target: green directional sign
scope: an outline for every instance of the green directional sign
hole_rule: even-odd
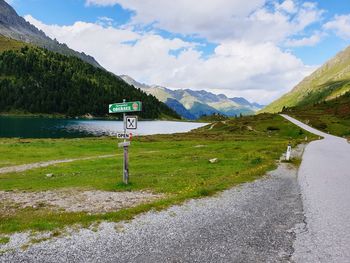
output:
[[[120,103],[110,104],[109,107],[109,113],[117,113],[134,112],[141,111],[142,109],[142,102],[138,101],[134,102],[130,102]]]

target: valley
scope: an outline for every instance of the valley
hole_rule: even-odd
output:
[[[346,47],[348,36],[340,30],[350,25],[350,15],[328,14],[328,6],[316,0],[310,2],[289,0],[269,2],[204,1],[198,6],[191,6],[196,1],[174,2],[155,1],[151,4],[140,1],[105,1],[95,0],[73,1],[0,1],[0,262],[276,262],[347,262],[349,258],[350,186],[350,46]]]

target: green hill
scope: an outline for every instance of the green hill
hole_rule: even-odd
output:
[[[8,38],[4,36],[0,35],[0,53],[4,51],[11,50],[18,50],[27,45],[29,45],[28,44],[15,40]]]
[[[349,92],[337,98],[323,102],[310,105],[294,107],[285,109],[283,112],[294,117],[320,130],[336,135],[341,136],[350,137],[350,92]]]
[[[62,114],[69,116],[81,116],[89,113],[95,116],[106,116],[108,112],[108,103],[121,102],[124,98],[128,101],[139,100],[143,102],[143,110],[139,115],[144,118],[154,119],[166,116],[174,118],[180,118],[177,114],[153,96],[147,94],[142,91],[131,86],[118,77],[102,69],[93,66],[75,57],[66,56],[40,48],[27,46],[18,42],[1,37],[0,41],[1,45],[0,62],[0,112],[7,112],[20,111],[34,113]]]
[[[350,47],[341,52],[308,77],[306,78],[291,91],[269,105],[260,112],[272,112],[270,113],[280,112],[285,107],[301,106],[312,105],[312,104],[333,99],[344,94],[350,90]]]

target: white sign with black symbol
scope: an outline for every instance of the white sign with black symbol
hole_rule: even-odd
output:
[[[126,119],[126,129],[137,129],[137,123],[138,117],[136,116],[127,116]]]

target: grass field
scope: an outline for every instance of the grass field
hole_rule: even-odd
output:
[[[77,191],[85,190],[126,191],[146,190],[165,194],[165,198],[132,208],[101,214],[76,213],[63,211],[55,213],[47,207],[27,208],[17,208],[6,212],[4,204],[0,205],[0,233],[9,233],[26,230],[52,230],[69,225],[78,224],[85,226],[104,220],[111,221],[127,220],[140,213],[153,209],[162,209],[171,205],[180,203],[188,199],[206,196],[242,183],[254,180],[276,166],[276,161],[285,150],[289,141],[295,145],[303,141],[307,135],[309,139],[315,138],[277,115],[264,114],[256,116],[240,118],[216,123],[186,134],[149,136],[136,138],[130,148],[130,185],[126,186],[122,184],[122,152],[117,147],[117,141],[112,138],[63,139],[59,140],[45,139],[20,140],[16,139],[0,139],[1,167],[48,160],[115,154],[115,157],[72,162],[18,173],[0,174],[0,191],[42,191],[56,189],[73,189]],[[209,163],[210,158],[218,158],[218,163]],[[55,175],[51,178],[45,177],[49,172]]]
[[[325,101],[317,104],[313,104],[309,106],[289,108],[285,110],[285,113],[294,117],[322,131],[331,133],[338,136],[342,136],[350,138],[350,91],[348,93],[337,98],[329,101]]]
[[[11,39],[4,36],[0,35],[0,53],[4,51],[11,50],[18,50],[27,45],[29,45],[12,39]]]

